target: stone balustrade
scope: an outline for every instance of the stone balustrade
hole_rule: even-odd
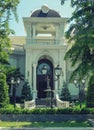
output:
[[[56,100],[56,106],[59,108],[68,108],[69,106],[69,101],[61,101],[58,97]]]
[[[32,101],[25,101],[24,103],[24,107],[30,109],[35,108],[35,100],[30,100]]]

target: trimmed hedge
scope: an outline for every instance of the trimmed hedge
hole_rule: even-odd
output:
[[[12,108],[1,108],[0,110],[0,114],[94,114],[94,108],[81,108],[83,109],[77,108],[66,108],[64,109],[56,108],[50,109],[52,108],[35,108],[30,110],[28,109],[14,108],[16,109]]]

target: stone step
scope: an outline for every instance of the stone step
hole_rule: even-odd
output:
[[[44,105],[36,105],[36,108],[46,108],[48,106]]]
[[[51,100],[49,99],[36,99],[35,102],[36,106],[50,106],[51,102]],[[53,106],[56,106],[56,99],[53,99],[52,102]]]
[[[45,105],[46,104],[46,100],[44,99],[36,99],[35,101],[36,105]]]

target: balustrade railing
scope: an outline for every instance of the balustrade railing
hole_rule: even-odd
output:
[[[24,107],[30,109],[35,108],[35,100],[30,100],[32,101],[25,101],[24,103]]]
[[[61,101],[58,97],[56,100],[56,104],[58,108],[68,108],[69,106],[69,101]]]
[[[49,45],[47,44],[51,45],[58,44],[60,43],[60,40],[52,39],[26,39],[26,42],[29,44],[38,44]],[[63,41],[62,42],[63,44]]]

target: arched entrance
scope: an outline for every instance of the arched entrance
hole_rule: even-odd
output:
[[[54,90],[53,89],[53,85],[54,87],[53,82],[53,65],[50,60],[46,59],[42,59],[38,61],[37,72],[37,97],[41,99],[42,98],[46,98],[47,94],[48,93],[44,90],[47,90],[47,84],[48,86],[47,79],[48,77],[49,81],[49,85],[50,89]],[[46,75],[42,74],[42,71],[41,71],[44,65],[47,66],[48,70],[48,74]]]

